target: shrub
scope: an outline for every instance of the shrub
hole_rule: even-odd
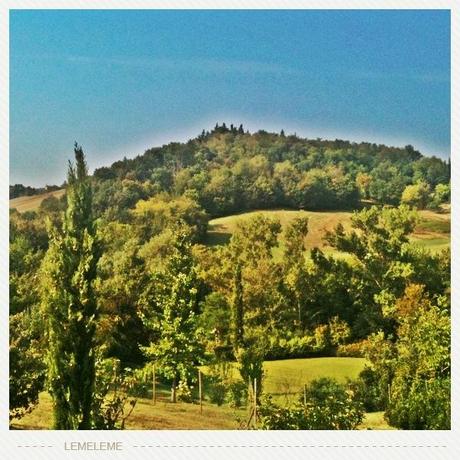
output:
[[[348,388],[329,378],[322,378],[311,382],[306,391],[306,404],[303,403],[303,395],[295,406],[288,408],[276,406],[269,397],[263,401],[259,409],[262,429],[321,429],[338,430],[355,429],[362,421],[364,413],[362,405],[354,396],[353,392]]]
[[[248,395],[248,391],[247,384],[244,382],[239,380],[231,383],[228,387],[227,400],[230,406],[236,408],[240,408],[244,403],[247,399]]]
[[[364,357],[365,353],[365,348],[367,345],[367,340],[362,341],[349,344],[342,344],[337,347],[336,356],[341,357]]]
[[[314,336],[309,335],[288,337],[275,336],[269,336],[266,352],[265,350],[265,358],[270,360],[277,359],[284,359],[303,358],[324,356],[332,354],[329,346],[321,347],[321,339],[317,340]]]
[[[357,399],[362,403],[364,408],[368,412],[380,411],[385,409],[387,398],[387,392],[381,392],[379,377],[375,371],[370,367],[366,366],[361,372],[357,380],[352,383]]]
[[[329,325],[329,331],[330,341],[332,345],[337,346],[343,345],[349,338],[351,334],[350,326],[344,321],[340,320],[338,316],[334,316],[330,321],[328,325]]]
[[[314,331],[315,347],[316,350],[323,350],[329,347],[330,345],[330,333],[328,325],[320,325],[316,327]]]
[[[224,383],[220,380],[214,379],[214,381],[210,382],[208,386],[207,392],[210,400],[213,404],[220,406],[224,403],[226,395],[226,387]]]
[[[186,381],[182,380],[181,380],[178,385],[177,389],[176,390],[177,399],[184,402],[190,403],[193,401],[192,392],[192,387],[190,387]]]
[[[42,349],[42,345],[39,340],[39,331],[36,324],[33,315],[24,311],[10,316],[10,333],[9,356],[10,371],[9,376],[9,388],[10,420],[20,418],[31,411],[38,404],[39,394],[43,389],[45,380],[45,365],[43,361]]]
[[[127,368],[120,372],[119,367],[119,360],[112,358],[107,359],[99,359],[96,364],[96,372],[95,389],[93,405],[94,423],[94,429],[107,430],[124,429],[126,419],[130,416],[138,400],[129,396],[135,381],[131,369]]]
[[[257,378],[257,397],[261,394],[262,388],[263,371],[264,351],[256,348],[257,347],[249,347],[244,349],[242,348],[238,349],[236,355],[239,366],[239,371],[244,383],[251,381],[251,385]]]

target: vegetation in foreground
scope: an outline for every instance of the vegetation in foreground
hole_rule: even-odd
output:
[[[10,249],[10,418],[17,421],[36,406],[42,388],[52,395],[54,428],[126,428],[154,375],[159,385],[169,385],[171,404],[193,404],[200,369],[207,369],[205,392],[212,404],[248,408],[248,417],[239,428],[355,429],[362,425],[365,412],[382,412],[392,426],[405,429],[437,429],[450,427],[450,257],[448,251],[428,251],[412,241],[416,231],[446,233],[446,222],[420,218],[416,208],[441,208],[449,199],[448,164],[423,157],[411,148],[391,150],[377,147],[378,155],[370,159],[371,147],[331,144],[332,154],[321,144],[299,142],[293,137],[259,134],[252,136],[236,129],[218,128],[185,146],[171,146],[88,176],[82,150],[76,147],[76,165],[70,169],[65,197],[44,199],[38,212],[11,213]],[[365,357],[369,364],[348,382],[321,376],[312,380],[287,405],[270,392],[270,373],[264,361],[333,357]],[[349,221],[316,232],[326,246],[307,247],[311,216],[294,216],[284,227],[274,215],[258,214],[237,222],[226,244],[205,245],[209,218],[254,208],[282,207],[338,210],[357,204],[361,198],[375,203],[350,215]],[[276,142],[281,150],[273,157],[263,140]],[[203,183],[199,182],[195,166],[203,166]],[[147,169],[153,172],[151,178],[142,176]]]
[[[248,408],[243,405],[239,408],[231,406],[228,395],[222,405],[218,405],[210,401],[210,394],[207,389],[204,395],[203,408],[201,412],[195,387],[194,396],[194,403],[179,401],[175,404],[170,402],[169,388],[165,385],[158,385],[155,405],[153,402],[151,392],[145,398],[139,398],[132,414],[126,422],[126,429],[184,429],[184,418],[187,419],[187,429],[238,429],[247,417]],[[268,361],[264,363],[266,374],[265,384],[266,392],[272,395],[282,405],[287,407],[296,402],[299,394],[303,394],[304,384],[321,377],[328,377],[337,379],[340,383],[345,383],[349,379],[355,379],[365,365],[365,360],[358,358],[336,358],[332,357],[275,361]],[[52,423],[52,401],[48,393],[44,392],[40,394],[39,403],[35,409],[11,425],[15,429],[48,429]],[[383,412],[365,413],[363,422],[359,425],[359,429],[390,429],[383,416]],[[234,364],[232,373],[234,378],[238,378],[238,372]]]

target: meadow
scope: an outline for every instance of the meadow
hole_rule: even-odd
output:
[[[205,393],[202,410],[197,402],[187,403],[179,401],[175,403],[170,402],[170,389],[164,385],[158,385],[156,403],[150,398],[138,398],[134,411],[127,420],[126,429],[147,429],[151,430],[174,429],[237,429],[241,427],[241,423],[247,418],[247,408],[233,408],[224,403],[221,407],[211,403]],[[336,379],[340,382],[356,378],[365,365],[365,360],[361,358],[339,358],[328,357],[322,358],[295,359],[264,362],[264,393],[272,395],[279,404],[289,405],[296,401],[301,394],[304,384],[320,377],[331,377]],[[12,424],[11,429],[49,429],[52,423],[52,401],[48,393],[42,391],[38,406],[30,413]],[[392,429],[383,418],[383,412],[367,413],[359,429]],[[237,371],[235,366],[231,371],[236,378]],[[203,369],[205,380],[207,370]]]
[[[57,198],[61,198],[65,193],[65,189],[62,189],[42,194],[27,196],[23,196],[9,200],[9,204],[10,210],[14,208],[19,212],[35,211],[39,209],[41,202],[48,197],[53,196]]]
[[[342,211],[313,211],[280,209],[278,210],[264,210],[254,211],[222,217],[210,220],[206,240],[206,245],[226,244],[235,230],[238,223],[247,221],[259,214],[279,220],[283,229],[297,217],[308,217],[309,221],[308,228],[308,233],[305,239],[305,248],[310,249],[316,247],[321,249],[328,254],[334,254],[342,257],[347,255],[339,253],[327,245],[323,238],[326,231],[333,231],[337,224],[341,223],[346,231],[350,230],[352,212]],[[439,212],[424,210],[419,211],[419,221],[414,231],[410,237],[411,241],[431,251],[437,252],[450,246],[450,207],[445,207]],[[280,247],[274,249],[274,256],[281,257],[283,246],[283,236],[282,234]]]

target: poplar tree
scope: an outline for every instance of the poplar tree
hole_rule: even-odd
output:
[[[146,327],[157,337],[156,341],[143,348],[145,354],[156,362],[159,373],[171,381],[171,402],[176,402],[176,392],[179,381],[186,382],[194,378],[196,371],[196,365],[200,363],[203,352],[198,324],[198,301],[199,281],[191,247],[190,236],[185,228],[179,226],[175,231],[175,235],[172,244],[172,253],[166,263],[164,273],[158,273],[153,281],[158,290],[156,297],[156,306],[142,313],[142,319]]]
[[[48,375],[48,388],[53,400],[54,429],[92,429],[92,413],[95,376],[95,333],[97,310],[92,284],[96,276],[96,266],[99,255],[98,245],[92,213],[92,191],[84,155],[81,147],[75,144],[75,165],[69,162],[66,193],[67,197],[67,205],[61,226],[54,226],[48,223],[49,247],[43,266],[43,306],[47,327],[48,349],[47,357]]]
[[[232,302],[233,318],[233,340],[235,353],[238,348],[243,347],[244,339],[244,308],[243,293],[242,270],[241,262],[237,260],[236,264],[234,276],[233,297]]]

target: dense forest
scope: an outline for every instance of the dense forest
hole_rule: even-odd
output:
[[[419,221],[419,210],[445,211],[450,199],[450,163],[435,157],[426,157],[409,145],[402,149],[367,143],[303,139],[295,135],[261,131],[251,134],[240,127],[220,125],[185,143],[173,143],[149,150],[134,159],[123,159],[88,176],[82,148],[75,146],[76,164],[69,169],[64,198],[47,197],[36,211],[10,213],[10,419],[19,419],[36,406],[39,393],[47,389],[54,401],[55,429],[121,428],[137,397],[146,392],[145,375],[151,373],[153,362],[160,382],[171,388],[171,400],[193,401],[198,367],[209,369],[209,398],[221,403],[227,397],[238,407],[248,398],[247,382],[259,382],[252,396],[258,406],[258,427],[270,429],[356,429],[365,412],[384,411],[389,425],[404,429],[441,429],[450,428],[450,251],[430,251],[413,243],[410,237]],[[368,363],[357,379],[341,384],[327,378],[315,380],[292,406],[284,406],[264,392],[264,360],[339,357],[365,357]],[[348,226],[340,223],[320,236],[330,251],[304,244],[310,229],[309,219],[300,214],[286,224],[263,213],[236,224],[236,229],[223,244],[208,244],[208,220],[252,210],[273,210],[354,211]],[[236,362],[240,378],[229,383],[222,368]]]

